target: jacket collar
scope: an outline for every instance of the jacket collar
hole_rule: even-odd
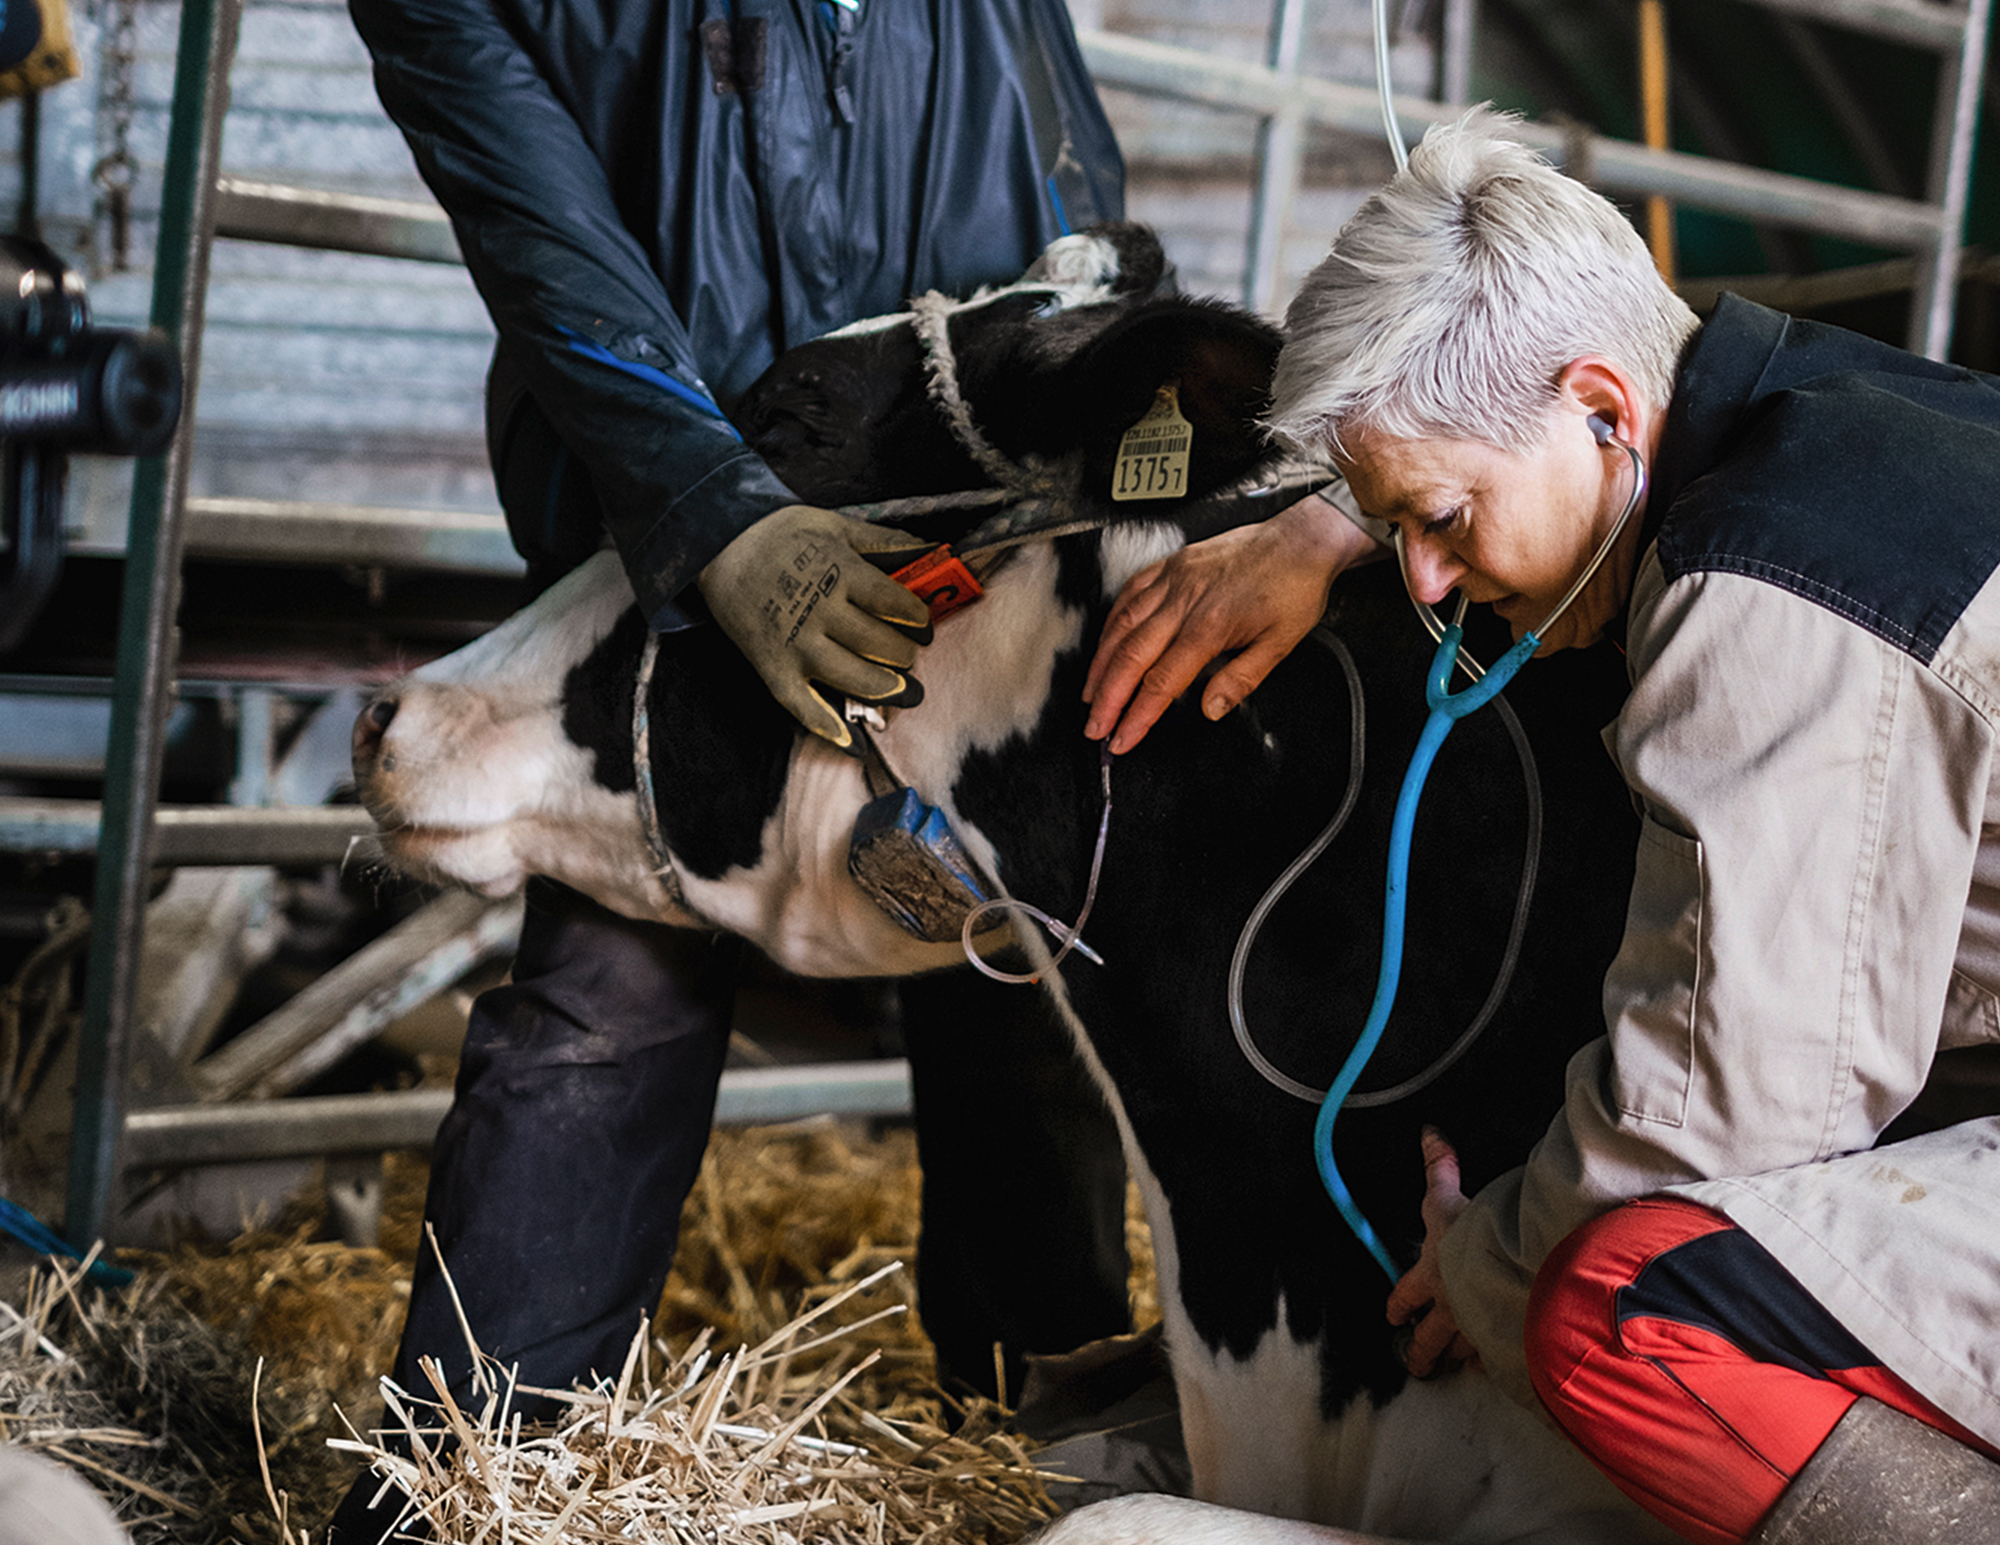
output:
[[[1782,314],[1725,292],[1706,323],[1693,336],[1683,357],[1651,473],[1652,486],[1642,527],[1642,548],[1651,546],[1669,510],[1684,489],[1726,457],[1745,408],[1760,395],[1774,359],[1783,346],[1792,320]]]
[[[1724,459],[1745,407],[1757,398],[1792,323],[1787,316],[1724,292],[1707,321],[1689,340],[1680,364],[1663,431],[1649,473],[1650,487],[1641,526],[1640,553],[1648,552],[1657,541],[1671,507],[1684,489]],[[1621,649],[1626,640],[1631,596],[1605,632]]]

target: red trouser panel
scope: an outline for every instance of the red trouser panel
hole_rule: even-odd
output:
[[[1723,1217],[1695,1204],[1660,1199],[1631,1202],[1577,1230],[1554,1251],[1538,1273],[1528,1311],[1527,1358],[1537,1391],[1559,1425],[1627,1495],[1688,1539],[1712,1545],[1745,1539],[1859,1395],[1867,1395],[1992,1453],[1886,1369],[1846,1331],[1763,1248]]]

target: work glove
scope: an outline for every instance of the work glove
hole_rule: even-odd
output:
[[[811,506],[789,504],[745,529],[702,570],[696,582],[714,618],[755,668],[775,697],[805,728],[846,750],[856,750],[852,728],[814,684],[869,703],[911,707],[923,697],[920,685],[907,674],[931,634],[927,604],[883,572],[903,566],[933,545],[903,533]]]

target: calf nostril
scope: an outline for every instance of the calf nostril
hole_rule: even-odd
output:
[[[354,728],[352,744],[354,756],[358,759],[372,756],[379,750],[384,734],[396,715],[398,706],[394,699],[380,698],[368,705],[357,718]]]

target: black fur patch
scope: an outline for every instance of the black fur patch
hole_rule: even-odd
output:
[[[777,806],[796,727],[733,645],[711,624],[662,635],[649,701],[652,770],[661,831],[679,866],[692,875],[716,879],[735,866],[753,866],[761,856],[764,825]],[[636,607],[627,612],[588,658],[570,671],[562,688],[561,715],[565,736],[592,755],[596,781],[616,794],[637,791],[632,745],[632,696],[646,627]]]
[[[644,636],[644,623],[636,607],[627,612],[591,653],[565,676],[560,697],[562,729],[568,740],[592,754],[596,782],[615,793],[634,792],[636,781],[631,736],[637,663]]]
[[[1225,982],[1242,923],[1272,880],[1311,840],[1342,798],[1348,769],[1349,693],[1333,655],[1308,642],[1277,668],[1244,710],[1211,725],[1184,701],[1112,769],[1114,812],[1097,903],[1084,935],[1108,964],[1064,966],[1067,989],[1173,1210],[1183,1303],[1206,1343],[1245,1357],[1273,1325],[1282,1293],[1294,1336],[1324,1336],[1321,1398],[1330,1416],[1362,1388],[1385,1400],[1405,1382],[1381,1314],[1387,1284],[1326,1199],[1311,1156],[1315,1107],[1270,1087],[1239,1053],[1227,1022]],[[1422,1236],[1419,1128],[1435,1123],[1460,1147],[1468,1191],[1523,1159],[1562,1100],[1562,1072],[1574,1048],[1601,1032],[1600,983],[1620,936],[1634,841],[1631,805],[1596,736],[1623,693],[1622,661],[1605,649],[1534,661],[1508,691],[1539,753],[1545,810],[1541,875],[1521,960],[1502,1008],[1471,1053],[1422,1092],[1396,1105],[1345,1112],[1335,1135],[1343,1174],[1393,1252],[1411,1260]],[[1368,758],[1362,800],[1347,828],[1269,919],[1249,964],[1246,1011],[1263,1053],[1299,1081],[1326,1085],[1365,1021],[1378,970],[1387,827],[1424,711],[1422,680],[1432,648],[1411,617],[1393,565],[1376,565],[1340,579],[1332,621],[1354,653],[1365,683]],[[1417,826],[1403,992],[1363,1090],[1386,1087],[1423,1069],[1471,1021],[1494,981],[1520,879],[1526,809],[1519,761],[1499,719],[1489,710],[1460,723],[1440,753]],[[1048,710],[1030,738],[969,759],[953,795],[960,811],[995,843],[1009,890],[1066,919],[1080,906],[1099,812],[1097,747],[1082,738],[1084,647],[1060,662]]]

